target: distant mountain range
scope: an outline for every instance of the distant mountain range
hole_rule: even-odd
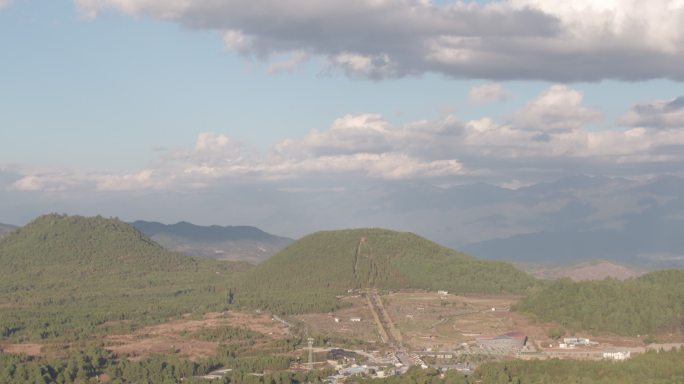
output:
[[[269,234],[257,228],[248,226],[200,226],[185,222],[169,225],[156,222],[136,221],[131,225],[148,236],[153,240],[168,249],[189,255],[223,260],[246,261],[255,264],[263,261],[292,242],[292,239]]]
[[[17,228],[16,226],[9,225],[0,223],[0,240],[10,232]]]
[[[519,221],[519,229],[529,228],[526,232],[473,242],[458,247],[464,251],[479,257],[520,262],[552,262],[558,264],[574,263],[585,260],[600,259],[638,265],[650,269],[659,268],[684,267],[684,179],[673,176],[664,176],[645,183],[617,178],[578,176],[509,191],[506,197],[488,201],[501,213],[489,218],[488,223],[494,227],[511,228]],[[521,209],[526,207],[530,212],[524,213]],[[475,224],[482,225],[482,218]]]

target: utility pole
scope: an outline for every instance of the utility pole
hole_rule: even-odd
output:
[[[308,361],[309,369],[313,369],[314,368],[313,355],[313,346],[314,340],[312,337],[308,337],[310,338],[307,338],[308,344],[308,348],[309,352],[308,357]]]

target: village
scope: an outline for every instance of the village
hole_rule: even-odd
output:
[[[441,290],[436,292],[414,291],[390,292],[381,296],[377,290],[351,291],[344,299],[352,305],[335,313],[298,315],[289,320],[304,324],[311,333],[351,338],[363,338],[367,343],[364,349],[347,348],[343,345],[314,345],[312,337],[301,351],[302,361],[292,366],[292,370],[328,369],[336,372],[325,380],[329,383],[341,382],[351,377],[383,378],[406,373],[411,367],[432,368],[443,373],[452,369],[468,376],[481,362],[515,359],[566,359],[622,361],[649,350],[668,350],[681,347],[683,343],[647,344],[638,339],[601,337],[595,339],[574,335],[568,337],[550,338],[546,326],[532,323],[522,315],[510,311],[516,297],[494,296],[458,296]],[[231,370],[218,370],[203,377],[207,379],[221,378]],[[272,320],[291,326],[289,322],[276,315]]]

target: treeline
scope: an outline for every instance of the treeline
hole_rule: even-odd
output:
[[[544,288],[534,292],[522,299],[516,309],[531,314],[541,320],[557,322],[571,333],[581,330],[596,333],[613,333],[623,335],[643,335],[667,331],[673,332],[684,331],[684,270],[664,270],[624,281],[609,279],[597,281],[574,282],[568,279],[563,279],[551,282]]]
[[[168,355],[157,355],[134,361],[121,358],[102,349],[98,348],[55,360],[49,360],[22,355],[0,354],[0,383],[23,383],[36,384],[57,383],[61,384],[72,383],[97,383],[105,381],[111,383],[180,383],[206,383],[205,379],[198,378],[215,370],[227,368],[232,369],[221,382],[238,384],[243,383],[266,384],[318,382],[334,372],[327,370],[293,373],[288,371],[295,357],[264,355],[245,357],[233,357],[221,355],[200,361],[191,361]]]
[[[415,288],[433,290],[446,290],[456,293],[521,293],[536,284],[534,279],[506,263],[479,260],[436,244],[413,234],[377,229],[358,229],[315,233],[299,240],[237,279],[233,292],[233,303],[238,306],[267,309],[282,314],[335,311],[341,305],[335,296],[346,294],[347,290],[373,287],[387,289]]]

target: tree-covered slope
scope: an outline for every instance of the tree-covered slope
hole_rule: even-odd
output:
[[[573,282],[568,279],[562,279],[550,283],[545,287],[525,297],[517,306],[518,310],[529,313],[545,321],[555,321],[570,330],[581,330],[597,333],[614,333],[624,335],[648,334],[666,331],[684,331],[684,269],[659,271],[623,281],[608,279],[600,281]]]
[[[13,232],[0,242],[0,338],[21,338],[78,337],[95,331],[99,325],[109,321],[124,320],[132,322],[156,322],[170,316],[201,309],[222,309],[226,302],[227,286],[233,273],[246,269],[245,264],[240,264],[197,259],[167,251],[127,224],[115,219],[54,215],[43,216]]]
[[[136,221],[131,224],[137,229],[148,236],[153,240],[168,249],[190,255],[224,260],[245,261],[256,264],[261,262],[291,243],[293,239],[272,235],[254,227],[246,226],[200,226],[185,222],[168,225],[156,222]]]
[[[314,233],[295,242],[240,278],[234,290],[234,300],[238,304],[271,309],[277,312],[288,313],[333,310],[338,304],[334,296],[346,293],[348,289],[367,288],[395,289],[412,288],[450,291],[456,293],[520,293],[533,284],[534,279],[506,263],[480,260],[438,245],[414,234],[378,229],[355,229]]]

